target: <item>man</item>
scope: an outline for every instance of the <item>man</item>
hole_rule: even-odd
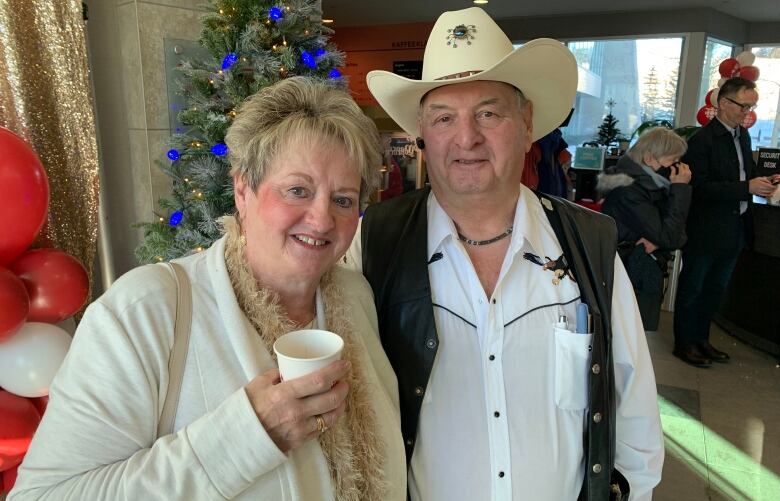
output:
[[[741,124],[749,112],[755,109],[759,97],[754,82],[741,78],[732,78],[725,82],[718,93],[716,117],[690,139],[687,154],[682,158],[691,168],[693,195],[687,225],[688,242],[683,251],[683,268],[679,278],[674,318],[675,356],[692,365],[704,368],[710,366],[712,362],[727,362],[730,355],[713,347],[709,342],[710,323],[717,309],[741,251],[751,238],[750,194],[767,197],[776,191],[771,177],[756,177],[749,133]]]
[[[520,183],[524,157],[533,141],[557,128],[569,112],[576,92],[577,70],[573,55],[557,40],[535,40],[516,50],[501,29],[479,8],[444,13],[436,23],[427,42],[421,82],[383,71],[368,73],[370,91],[391,117],[424,148],[431,188],[407,194],[386,203],[369,207],[346,261],[363,270],[375,291],[382,341],[398,377],[412,501],[539,499],[557,500],[608,499],[611,489],[630,487],[632,499],[648,499],[660,478],[664,452],[653,371],[630,283],[613,249],[605,260],[615,277],[611,319],[612,347],[607,364],[590,363],[599,347],[585,325],[575,334],[573,324],[582,292],[567,271],[562,249],[545,211],[554,209],[550,199],[541,200]],[[603,401],[594,404],[593,389],[612,380],[614,366],[614,388]],[[604,441],[598,427],[616,421],[617,437]],[[614,230],[612,220],[583,209],[585,215]],[[611,474],[618,477],[614,488],[609,483]]]

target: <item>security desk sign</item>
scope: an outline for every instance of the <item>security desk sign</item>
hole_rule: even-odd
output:
[[[780,149],[776,148],[759,148],[758,153],[758,158],[757,165],[759,176],[769,176],[777,174],[780,174]]]

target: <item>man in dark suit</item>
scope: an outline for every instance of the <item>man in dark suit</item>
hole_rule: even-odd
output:
[[[752,237],[750,207],[751,194],[765,197],[771,195],[776,188],[769,177],[756,177],[750,137],[746,129],[740,125],[750,111],[754,109],[759,98],[754,82],[741,78],[731,78],[724,83],[719,92],[717,102],[717,116],[690,139],[687,154],[682,158],[692,171],[693,196],[687,223],[688,242],[683,251],[683,267],[679,280],[674,316],[675,356],[696,367],[709,367],[712,362],[725,362],[729,360],[728,354],[713,347],[709,342],[709,328],[712,318],[718,307],[740,253]]]

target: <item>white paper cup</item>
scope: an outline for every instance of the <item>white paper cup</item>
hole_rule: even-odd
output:
[[[273,346],[274,351],[277,357],[280,374],[283,380],[288,381],[316,371],[340,359],[344,343],[340,336],[330,331],[314,329],[292,331],[277,339]]]

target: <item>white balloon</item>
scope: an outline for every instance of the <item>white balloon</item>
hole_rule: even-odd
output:
[[[735,58],[739,63],[741,67],[753,65],[756,58],[754,54],[750,51],[744,51]]]
[[[76,325],[74,317],[70,317],[55,324],[55,325],[61,328],[67,332],[72,338],[76,330]]]
[[[716,89],[713,89],[711,94],[710,97],[710,103],[711,101],[713,107],[717,107],[717,101],[719,90],[719,88],[714,88]]]
[[[729,79],[725,78],[721,78],[718,82],[718,88],[722,87],[722,85]]]
[[[70,346],[71,338],[69,334],[61,328],[51,324],[36,322],[28,322],[12,337],[0,343],[0,387],[14,394],[24,397],[38,397],[48,395],[50,385],[63,360]]]

